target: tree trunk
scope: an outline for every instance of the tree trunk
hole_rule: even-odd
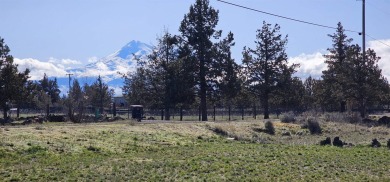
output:
[[[346,101],[340,101],[340,112],[342,113],[346,111]]]
[[[229,104],[228,109],[228,115],[229,115],[228,119],[230,122],[231,118],[231,106]]]
[[[68,110],[68,114],[69,120],[72,120],[72,105],[69,97]]]
[[[201,111],[201,107],[199,107],[199,121],[201,121],[202,112]]]
[[[50,112],[50,105],[48,103],[46,106],[46,117],[48,117]]]
[[[206,121],[208,120],[207,115],[206,95],[206,91],[205,88],[203,92],[202,90],[201,107],[201,109],[202,121]]]
[[[206,76],[205,72],[206,70],[205,66],[205,62],[204,58],[201,58],[200,63],[200,68],[199,66],[200,75],[199,73],[200,79],[200,103],[201,109],[202,121],[207,121],[207,111],[206,88],[207,90]]]
[[[243,107],[241,108],[242,120],[244,120],[244,108]]]
[[[6,119],[8,118],[7,111],[8,111],[6,107],[3,107],[3,118]]]
[[[269,119],[269,96],[267,92],[264,96],[263,104],[264,110],[264,119]]]
[[[115,118],[117,114],[116,107],[116,103],[114,101],[113,106],[113,115]]]
[[[183,107],[181,105],[180,110],[180,121],[184,120],[183,119]]]
[[[17,118],[21,117],[20,116],[20,108],[18,104],[17,109]]]
[[[84,113],[84,107],[83,102],[81,102],[78,108],[78,110],[79,114],[78,112],[77,122],[82,122],[82,120]]]
[[[161,120],[164,120],[164,109],[161,109]]]
[[[253,110],[254,108],[253,112],[253,116],[255,120],[257,117],[256,106],[255,104]]]
[[[366,116],[366,111],[367,113],[366,108],[366,104],[363,98],[362,101],[361,99],[359,106],[360,104],[360,107],[359,111],[360,109],[360,114],[361,118],[365,118]]]
[[[215,122],[216,118],[216,106],[214,104],[213,111],[213,119]]]
[[[166,106],[165,109],[164,114],[165,112],[164,116],[165,114],[165,120],[170,120],[170,110],[168,106]]]

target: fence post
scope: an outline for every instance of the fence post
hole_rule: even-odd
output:
[[[244,108],[242,106],[241,108],[242,120],[244,120]]]
[[[180,109],[180,121],[182,121],[183,117],[183,106],[181,106]]]
[[[115,118],[117,114],[116,107],[116,103],[114,101],[113,106],[113,115]]]
[[[199,105],[199,121],[201,121],[201,107]]]
[[[229,114],[228,119],[230,122],[231,118],[231,106],[229,104],[228,109],[228,116]]]
[[[257,116],[256,109],[256,103],[254,106],[254,118],[255,120]]]
[[[213,111],[213,119],[215,122],[216,118],[216,106],[214,104]]]

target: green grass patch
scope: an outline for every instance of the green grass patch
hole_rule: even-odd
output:
[[[145,124],[137,124],[133,126],[125,123],[113,123],[102,125],[71,125],[45,126],[45,130],[37,130],[33,127],[17,128],[8,128],[8,131],[2,131],[2,138],[0,142],[0,181],[74,181],[78,180],[95,181],[264,181],[390,181],[389,171],[390,151],[386,147],[372,148],[365,144],[360,144],[354,147],[342,148],[330,146],[320,146],[316,144],[304,144],[292,141],[317,140],[325,136],[304,135],[285,137],[280,136],[280,127],[286,130],[288,125],[275,125],[276,135],[270,135],[252,130],[263,126],[259,122],[238,124],[227,123]],[[229,135],[242,136],[243,140],[230,140],[209,128],[218,128]],[[255,134],[258,137],[269,138],[268,144],[263,144],[246,138]]]

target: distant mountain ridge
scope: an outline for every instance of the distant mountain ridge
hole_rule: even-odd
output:
[[[135,56],[142,59],[146,57],[152,51],[153,47],[150,45],[146,44],[142,42],[133,40],[114,53],[100,59],[97,62],[91,63],[85,66],[85,69],[96,69],[101,70],[105,68],[104,66],[106,66],[110,71],[126,68],[136,68],[137,64],[134,56]]]
[[[120,49],[112,54],[105,57],[99,59],[95,62],[88,64],[84,67],[66,70],[68,73],[73,74],[71,78],[77,78],[81,85],[94,83],[99,75],[102,77],[103,81],[113,88],[118,92],[123,85],[124,80],[118,72],[124,74],[136,70],[137,66],[137,62],[134,56],[140,59],[145,59],[147,55],[151,53],[153,49],[153,46],[139,41],[133,40],[125,45]],[[68,92],[69,82],[68,78],[57,78],[58,84],[62,91]],[[122,93],[115,93],[116,95],[120,95]]]
[[[129,59],[133,57],[133,54],[137,56],[141,56],[149,54],[152,50],[154,48],[150,45],[146,44],[142,42],[133,40],[124,46],[119,50],[113,54],[108,56],[109,58],[112,57],[118,57],[124,59]]]

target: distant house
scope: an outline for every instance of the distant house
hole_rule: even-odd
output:
[[[113,100],[116,106],[117,107],[121,108],[121,107],[125,108],[129,107],[127,100],[126,101],[125,97],[121,96],[117,97],[113,97]]]

